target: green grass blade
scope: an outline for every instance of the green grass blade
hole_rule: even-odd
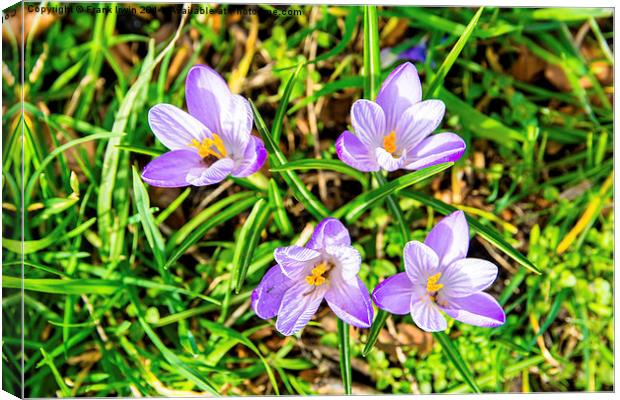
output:
[[[508,243],[494,228],[482,225],[479,221],[467,215],[467,217],[470,227],[475,230],[478,234],[518,263],[529,270],[538,274],[541,273],[540,269],[536,266],[526,257]],[[403,191],[401,195],[418,201],[434,209],[442,214],[447,215],[459,209],[452,206],[430,196],[416,191]]]
[[[345,220],[349,223],[356,221],[359,217],[373,205],[379,201],[396,192],[426,179],[452,166],[454,163],[450,162],[433,166],[404,175],[375,189],[362,194],[358,196],[349,203],[343,206],[333,213],[334,217],[339,218],[344,216]]]
[[[289,78],[284,91],[276,112],[273,123],[272,130],[272,136],[275,143],[279,143],[280,137],[281,135],[284,117],[286,113],[290,98],[292,92],[296,81],[303,66],[303,64],[299,64]]]
[[[136,206],[147,241],[153,252],[158,265],[161,268],[164,264],[166,257],[164,240],[158,228],[150,208],[150,204],[148,194],[134,165],[132,168],[133,180],[133,187]]]
[[[306,170],[315,169],[336,171],[351,177],[360,182],[364,188],[366,188],[368,179],[366,175],[362,172],[345,164],[339,160],[308,159],[303,159],[301,160],[295,160],[279,166],[273,167],[270,170],[274,172],[280,172],[290,170]]]
[[[301,202],[310,213],[316,218],[320,220],[329,216],[329,210],[309,191],[301,180],[294,172],[288,170],[280,173],[280,175],[291,189],[297,200]],[[269,155],[269,159],[272,166],[277,167],[287,163],[287,159],[274,141],[272,136],[266,126],[254,103],[250,99],[250,103],[254,116],[254,121],[261,136],[264,142]]]
[[[338,344],[340,356],[340,365],[341,375],[345,393],[348,395],[352,394],[352,375],[351,364],[350,341],[350,329],[349,325],[338,318]]]
[[[453,47],[448,55],[444,60],[438,71],[429,85],[426,94],[425,98],[434,98],[440,88],[443,84],[445,77],[460,54],[465,45],[472,35],[480,17],[485,7],[480,7],[465,29],[465,30]]]
[[[268,203],[265,199],[261,198],[254,206],[249,216],[242,227],[237,241],[233,258],[233,272],[232,274],[234,282],[235,292],[239,294],[244,281],[255,250],[258,244],[262,232],[269,217],[271,210]]]
[[[63,397],[72,397],[72,393],[64,381],[58,370],[53,362],[49,357],[46,351],[42,348],[40,348],[41,353],[43,357],[45,364],[49,367],[52,372],[53,376],[60,388]]]
[[[378,311],[371,327],[366,344],[361,354],[365,357],[370,351],[376,342],[381,330],[385,324],[388,317],[389,313],[383,310],[378,310]]]
[[[364,49],[364,95],[366,99],[375,100],[379,90],[381,67],[380,69],[380,49],[377,11],[376,6],[371,5],[364,6],[364,39],[363,43]]]
[[[274,211],[274,220],[279,230],[282,235],[287,236],[292,235],[293,231],[292,226],[285,209],[280,191],[275,180],[272,177],[269,181],[269,189],[268,193],[271,205]]]
[[[482,393],[476,382],[473,375],[454,344],[445,332],[434,332],[433,335],[436,340],[441,344],[443,351],[461,375],[466,382],[475,393]]]

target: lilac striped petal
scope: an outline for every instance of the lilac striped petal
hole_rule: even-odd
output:
[[[395,158],[391,153],[387,152],[384,148],[380,147],[375,149],[375,155],[378,165],[384,170],[391,172],[401,168],[407,159],[406,153],[404,153],[399,157]]]
[[[418,285],[426,286],[428,277],[436,273],[439,266],[439,259],[436,253],[429,247],[425,244],[417,241],[409,241],[404,248],[404,260],[406,272],[411,282]]]
[[[348,230],[346,228],[340,221],[334,218],[325,218],[318,224],[313,233],[312,236],[306,245],[307,248],[314,249],[321,249],[330,246],[351,246],[351,241]]]
[[[442,307],[443,311],[451,317],[459,321],[472,325],[483,327],[496,327],[505,324],[505,314],[501,306],[493,297],[486,293],[481,292],[465,297],[451,299],[446,307]]]
[[[329,306],[340,319],[349,324],[361,328],[367,328],[371,326],[373,318],[374,312],[368,291],[363,282],[357,277],[347,281],[343,280],[339,277],[331,278],[329,288],[325,294],[325,298]]]
[[[361,99],[354,102],[351,109],[351,123],[356,135],[367,148],[373,148],[379,146],[383,143],[383,137],[387,134],[386,129],[385,117],[384,112],[378,104],[372,101]]]
[[[169,104],[157,104],[149,110],[148,117],[149,124],[156,137],[168,148],[172,150],[178,150],[191,148],[192,140],[196,140],[201,143],[204,138],[211,137],[211,131],[198,120],[179,108]]]
[[[306,275],[308,275],[308,271],[316,264],[320,262],[322,254],[314,250],[295,245],[286,247],[278,248],[274,251],[274,258],[281,268],[284,275],[293,280],[303,280]]]
[[[440,124],[443,118],[445,111],[445,106],[443,102],[439,100],[427,100],[412,105],[404,112],[398,121],[396,129],[397,148],[411,151],[417,145],[434,131]]]
[[[404,315],[410,312],[410,306],[414,287],[412,283],[405,272],[400,272],[382,281],[373,291],[373,299],[375,303],[379,308],[394,314]]]
[[[259,284],[252,293],[252,308],[257,315],[263,319],[267,319],[275,317],[281,305],[282,299],[286,291],[293,285],[293,281],[287,278],[282,272],[280,266],[277,265],[270,268],[264,276]]]
[[[204,164],[199,167],[191,169],[188,173],[186,178],[189,183],[195,186],[203,186],[218,183],[225,179],[232,171],[234,163],[230,158],[222,158],[207,167]]]
[[[251,175],[258,171],[264,165],[267,155],[267,153],[263,141],[259,138],[254,136],[250,136],[250,140],[247,145],[244,153],[240,161],[237,162],[232,172],[233,177],[242,178]]]
[[[383,110],[385,114],[386,122],[386,131],[388,132],[395,129],[399,120],[406,109],[412,105],[420,101],[422,97],[422,90],[420,80],[416,69],[413,64],[406,62],[397,67],[387,78],[382,85],[376,100]]]
[[[213,132],[219,134],[223,133],[220,116],[230,108],[229,104],[231,101],[232,95],[226,83],[219,74],[209,67],[205,65],[195,65],[189,71],[186,80],[186,101],[189,113],[195,117]]]
[[[153,186],[164,187],[182,187],[191,184],[187,181],[186,177],[190,170],[203,166],[201,157],[195,151],[187,150],[174,150],[169,152],[165,153],[154,159],[145,167],[142,173],[142,177],[144,181]]]
[[[338,273],[343,279],[348,281],[354,278],[359,273],[361,262],[361,255],[355,248],[347,246],[348,247],[340,246],[327,246],[324,250],[329,257],[329,261],[335,264],[337,268],[332,273],[332,275]]]
[[[336,142],[336,151],[340,160],[352,167],[363,172],[368,172],[377,171],[380,169],[374,156],[370,151],[360,140],[360,139],[348,131],[344,131],[339,137]]]
[[[220,135],[226,147],[228,154],[231,158],[235,159],[242,155],[250,140],[251,136],[253,120],[253,115],[248,101],[240,95],[235,95],[230,97],[228,104],[222,111],[220,118],[221,130]]]
[[[433,332],[444,331],[447,327],[447,322],[445,318],[441,313],[439,307],[434,302],[429,299],[421,299],[414,297],[412,299],[410,311],[413,320],[418,327],[427,332]]]
[[[277,314],[276,329],[282,334],[287,336],[292,335],[298,332],[308,323],[319,307],[324,297],[327,285],[317,286],[309,286],[304,280],[296,283],[286,291],[282,299],[281,305]]]
[[[459,297],[465,297],[483,290],[490,286],[495,280],[498,274],[498,269],[496,265],[486,260],[474,258],[465,258],[454,262],[443,270],[439,283],[445,285],[442,289],[442,294],[450,298]]]
[[[465,142],[457,135],[453,133],[440,133],[429,136],[414,148],[410,151],[409,163],[404,168],[411,170],[417,170],[442,163],[456,161],[464,154],[466,147]]]
[[[440,265],[448,266],[457,260],[465,258],[467,254],[470,240],[468,223],[463,212],[459,210],[443,218],[429,233],[426,238],[424,243],[434,250],[440,259]]]

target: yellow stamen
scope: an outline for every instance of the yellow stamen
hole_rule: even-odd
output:
[[[445,286],[443,284],[439,284],[437,283],[438,281],[441,277],[442,273],[438,273],[434,275],[433,275],[428,278],[427,285],[427,292],[432,293],[432,292],[436,292]]]
[[[391,154],[393,154],[396,150],[396,138],[395,131],[391,131],[389,135],[384,136],[383,142],[383,146],[385,150]]]
[[[314,267],[311,271],[311,275],[305,277],[306,281],[309,285],[320,286],[328,280],[323,276],[328,269],[328,265],[325,263],[320,263]]]
[[[222,140],[219,135],[213,134],[213,139],[207,138],[203,139],[202,143],[197,141],[199,140],[193,139],[189,146],[198,149],[199,157],[204,158],[210,156],[212,156],[219,159],[227,155],[226,149]]]

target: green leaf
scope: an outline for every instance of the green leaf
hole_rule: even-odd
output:
[[[370,330],[366,344],[361,354],[365,357],[370,351],[376,342],[381,330],[385,324],[388,317],[389,313],[383,310],[379,309],[374,320]]]
[[[374,204],[392,194],[409,186],[424,180],[452,166],[454,162],[450,162],[433,166],[417,171],[409,173],[368,192],[362,194],[358,196],[349,203],[343,206],[333,213],[334,217],[339,218],[344,217],[347,222],[351,223],[355,221],[367,210]]]
[[[140,219],[147,241],[153,252],[159,268],[163,267],[166,257],[164,240],[158,228],[150,209],[150,204],[148,194],[137,171],[135,166],[132,167],[133,179],[133,186],[136,206],[140,215]]]
[[[274,211],[274,220],[281,234],[285,236],[289,236],[293,233],[293,229],[289,218],[284,207],[282,198],[279,189],[275,180],[272,177],[269,181],[269,190],[268,192],[271,204]]]
[[[284,116],[289,103],[291,93],[292,93],[295,83],[304,64],[299,64],[289,78],[284,91],[276,112],[273,123],[272,128],[272,136],[275,143],[279,143],[281,133],[282,129]]]
[[[532,11],[531,16],[533,19],[540,20],[567,21],[582,21],[591,18],[603,18],[613,16],[613,8],[559,8],[543,8]]]
[[[483,11],[484,7],[480,7],[467,26],[465,30],[451,50],[447,57],[444,60],[437,73],[436,73],[427,89],[425,98],[434,98],[439,89],[443,84],[445,77],[460,54],[465,45],[470,38],[474,30]]]
[[[338,343],[340,358],[340,368],[342,380],[345,392],[348,395],[352,394],[352,374],[351,365],[350,342],[350,329],[349,325],[338,318]]]
[[[434,332],[433,335],[441,345],[443,351],[461,375],[465,381],[475,393],[481,393],[480,389],[476,382],[472,373],[460,354],[457,348],[445,332]]]
[[[373,100],[376,98],[379,89],[381,68],[380,67],[380,48],[378,26],[378,20],[376,6],[364,6],[364,35],[363,39],[364,53],[364,95],[366,99]]]
[[[52,360],[50,358],[46,351],[41,347],[40,350],[44,360],[44,363],[50,368],[55,379],[61,390],[63,397],[72,397],[72,393],[66,384],[63,379]]]
[[[537,267],[522,254],[505,241],[501,234],[491,227],[483,225],[472,217],[466,215],[469,225],[481,236],[493,245],[499,249],[511,258],[529,270],[538,274],[542,273],[538,267]],[[434,209],[442,214],[447,215],[458,210],[458,209],[426,194],[415,191],[402,191],[401,195],[418,201]]]
[[[294,172],[287,170],[279,173],[282,178],[291,189],[296,199],[304,205],[307,211],[311,213],[314,217],[320,220],[329,216],[329,210],[309,191],[301,180]],[[266,146],[268,152],[271,165],[277,167],[287,163],[287,159],[274,141],[254,103],[249,100],[254,116],[254,120],[258,130]]]
[[[270,170],[274,172],[280,172],[290,170],[305,170],[316,169],[336,171],[349,176],[359,181],[365,189],[368,184],[368,178],[363,172],[351,167],[339,160],[308,159],[290,161],[285,164],[276,167],[272,167]]]
[[[96,218],[92,218],[70,231],[65,233],[65,229],[71,220],[66,219],[52,231],[49,235],[42,239],[25,241],[2,238],[2,247],[3,247],[12,252],[19,254],[28,254],[37,252],[54,244],[60,243],[82,234],[85,231],[96,222]]]
[[[256,203],[240,231],[239,236],[237,241],[233,258],[233,275],[235,291],[238,295],[240,291],[244,281],[255,250],[258,244],[262,232],[270,214],[270,209],[269,204],[265,199],[261,198]]]

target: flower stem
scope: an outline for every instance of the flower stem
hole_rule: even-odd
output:
[[[340,355],[340,366],[343,385],[346,395],[352,394],[352,375],[351,366],[350,343],[350,332],[349,325],[338,318],[338,343]]]

